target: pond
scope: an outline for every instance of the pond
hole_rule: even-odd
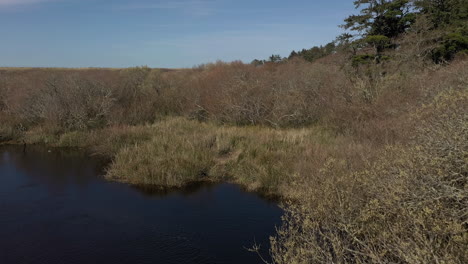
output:
[[[275,233],[275,226],[279,226],[282,211],[274,202],[263,199],[255,194],[249,193],[234,185],[226,184],[207,185],[199,184],[177,191],[163,193],[146,188],[140,189],[123,184],[105,181],[102,177],[104,167],[102,162],[75,150],[46,149],[39,147],[28,147],[24,153],[21,147],[0,147],[0,264],[10,264],[100,263],[262,263],[257,255],[246,250],[256,243],[261,245],[263,255],[268,255],[269,237]]]

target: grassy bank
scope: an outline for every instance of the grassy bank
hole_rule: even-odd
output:
[[[121,126],[89,131],[54,132],[51,128],[37,127],[24,133],[11,143],[41,144],[57,147],[75,147],[87,149],[90,153],[108,158],[112,161],[108,168],[106,177],[111,180],[137,185],[151,185],[163,188],[180,187],[198,181],[226,181],[239,184],[253,191],[260,191],[269,195],[293,195],[288,188],[291,181],[298,176],[301,170],[305,171],[314,166],[318,168],[328,155],[337,154],[342,147],[362,149],[363,145],[348,142],[342,137],[332,136],[332,132],[318,126],[298,129],[277,129],[265,127],[239,127],[206,123],[181,117],[174,117],[159,121],[151,125],[133,126]]]
[[[251,190],[261,191],[270,194],[286,194],[288,184],[292,179],[298,166],[310,157],[316,159],[320,157],[312,155],[311,149],[324,149],[330,146],[332,139],[323,131],[314,128],[303,129],[276,130],[271,128],[222,126],[177,118],[160,122],[151,127],[155,132],[150,140],[123,148],[116,156],[114,161],[109,170],[108,178],[133,184],[149,184],[163,186],[180,186],[192,181],[206,180],[211,181],[228,181],[240,184]]]

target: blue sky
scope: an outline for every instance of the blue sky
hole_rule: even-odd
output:
[[[289,55],[290,51],[325,44],[343,31],[337,26],[342,23],[343,19],[355,11],[351,0],[151,0],[0,0],[0,66],[79,67],[126,67],[142,65],[153,67],[191,67],[198,64],[220,60],[228,61],[241,60],[248,62],[256,58],[263,59],[268,57],[272,54]]]

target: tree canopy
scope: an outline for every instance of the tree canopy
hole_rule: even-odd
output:
[[[354,2],[356,9],[361,9],[359,15],[352,15],[345,19],[345,23],[342,27],[353,31],[357,31],[361,33],[365,36],[370,35],[382,35],[388,37],[394,37],[402,33],[411,26],[415,19],[415,15],[412,11],[410,0],[358,0]]]
[[[312,62],[335,52],[341,47],[349,47],[353,49],[353,63],[357,64],[362,61],[375,60],[378,64],[382,59],[383,54],[386,50],[396,48],[395,38],[407,32],[418,19],[425,18],[430,22],[428,31],[442,29],[443,33],[441,38],[437,39],[438,46],[432,50],[431,56],[433,61],[437,62],[450,61],[457,53],[464,52],[468,53],[468,0],[354,0],[355,8],[359,10],[359,14],[349,16],[344,20],[345,24],[340,26],[348,31],[337,37],[336,41],[328,43],[324,46],[316,46],[298,51],[293,50],[287,59],[300,57],[307,61]],[[256,65],[262,65],[267,62],[279,63],[286,60],[277,55],[272,55],[268,61],[255,59],[252,63]],[[364,48],[373,48],[374,53],[357,55],[359,50],[367,50]]]
[[[430,19],[433,24],[434,28],[437,28],[450,25],[463,26],[467,27],[468,11],[468,1],[464,0],[415,0],[415,7],[419,9],[421,14],[427,15]]]

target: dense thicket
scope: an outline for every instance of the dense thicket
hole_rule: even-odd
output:
[[[280,127],[309,125],[324,119],[332,120],[342,108],[363,101],[368,103],[374,100],[381,84],[396,72],[399,64],[413,60],[414,65],[430,58],[437,63],[449,61],[468,50],[467,2],[459,0],[428,0],[410,1],[406,0],[378,1],[354,1],[361,14],[346,18],[344,27],[354,31],[340,37],[336,43],[292,53],[288,60],[272,55],[270,62],[247,65],[240,62],[208,64],[192,69],[173,71],[154,70],[146,67],[122,70],[3,70],[0,74],[0,108],[5,113],[9,113],[21,120],[21,126],[37,125],[44,122],[65,130],[96,128],[108,125],[125,124],[133,125],[153,122],[162,116],[171,115],[181,115],[203,120],[211,120],[222,123],[239,124],[260,124]],[[359,91],[350,87],[362,86]],[[318,62],[309,66],[304,62]],[[404,74],[412,73],[399,70]]]

